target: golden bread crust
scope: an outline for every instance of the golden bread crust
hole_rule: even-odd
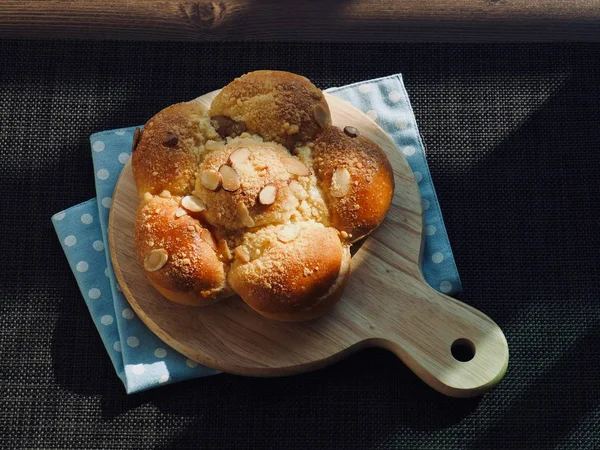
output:
[[[146,192],[155,195],[167,190],[174,195],[185,195],[193,189],[199,154],[202,150],[202,146],[207,140],[218,138],[217,134],[210,124],[205,107],[199,103],[194,101],[172,105],[162,110],[147,122],[132,153],[132,166],[134,177],[140,197]]]
[[[331,124],[331,120],[329,108],[322,92],[305,77],[287,72],[262,70],[248,73],[238,78],[222,89],[212,103],[210,110],[211,117],[225,116],[237,121],[244,121],[248,132],[260,135],[267,141],[274,141],[292,149],[296,143],[304,143],[312,140],[324,128]],[[322,113],[322,117],[315,116]]]
[[[331,224],[339,230],[348,234],[350,242],[355,242],[376,229],[383,220],[390,206],[394,190],[393,170],[384,152],[377,144],[362,136],[351,137],[336,127],[329,127],[317,137],[313,151],[313,167],[330,212]],[[346,169],[350,176],[350,186],[348,192],[340,197],[336,197],[332,188],[332,181],[335,170]]]
[[[226,265],[221,261],[209,242],[201,237],[204,228],[198,220],[187,214],[176,218],[176,212],[179,207],[178,197],[164,198],[156,196],[147,201],[143,201],[138,210],[138,218],[135,231],[136,249],[138,257],[150,282],[169,299],[175,302],[190,305],[203,305],[212,303],[230,293],[226,283]],[[163,266],[155,270],[147,270],[147,258],[151,251],[166,251],[167,259]]]
[[[213,152],[207,155],[199,166],[199,171],[209,170],[216,171],[224,165],[231,165],[240,181],[240,188],[232,192],[222,188],[215,191],[207,188],[203,185],[200,179],[197,180],[195,193],[207,204],[206,218],[211,224],[233,230],[246,227],[239,213],[239,203],[244,204],[254,222],[254,226],[262,226],[274,223],[282,223],[288,220],[295,204],[292,200],[288,201],[291,195],[288,186],[292,177],[281,162],[282,157],[292,157],[285,148],[275,143],[258,142],[252,139],[238,139],[232,141],[220,151]],[[276,191],[276,198],[274,203],[269,205],[262,205],[259,200],[259,193],[268,185],[274,186]],[[243,163],[235,164],[229,164],[231,154],[240,149],[248,149],[249,155]]]
[[[339,278],[345,278],[348,268],[342,265],[346,249],[340,241],[337,230],[313,222],[290,225],[282,225],[266,227],[245,238],[240,247],[247,248],[250,255],[250,261],[246,262],[238,258],[234,261],[228,277],[231,286],[249,306],[264,315],[281,320],[303,317],[311,317],[322,310],[322,303],[330,299],[331,289]],[[284,227],[298,227],[298,234],[291,242],[282,242],[278,236]]]

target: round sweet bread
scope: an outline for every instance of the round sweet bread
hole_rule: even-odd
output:
[[[249,73],[231,82],[213,101],[210,108],[210,114],[217,131],[223,136],[240,134],[245,131],[259,135],[267,141],[275,141],[290,149],[299,144],[310,142],[323,129],[331,125],[331,118],[329,108],[322,92],[306,78],[289,72],[261,70]]]
[[[206,305],[236,293],[252,308],[265,317],[285,321],[310,320],[323,314],[339,300],[350,272],[350,246],[379,226],[389,208],[394,190],[393,172],[385,153],[352,126],[342,130],[332,125],[328,106],[323,93],[306,78],[288,72],[258,71],[244,75],[226,86],[213,101],[209,111],[196,101],[171,105],[150,119],[134,144],[132,166],[140,201],[135,233],[137,257],[151,284],[170,301],[191,306]]]

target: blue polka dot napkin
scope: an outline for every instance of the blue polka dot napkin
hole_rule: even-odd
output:
[[[56,232],[88,308],[117,373],[123,382],[128,393],[135,393],[169,383],[216,374],[219,372],[193,362],[169,347],[159,339],[142,323],[129,306],[116,280],[110,260],[107,242],[107,229],[112,195],[121,170],[129,158],[134,128],[130,127],[93,134],[90,139],[94,166],[97,198],[72,207],[56,214],[52,218]],[[437,290],[452,295],[461,291],[461,285],[425,156],[424,147],[419,134],[412,109],[400,74],[332,89],[328,92],[350,103],[363,111],[389,134],[406,157],[419,185],[425,211],[425,241],[423,261],[423,272],[428,283]]]

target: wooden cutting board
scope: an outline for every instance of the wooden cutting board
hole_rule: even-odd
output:
[[[486,315],[471,307],[432,289],[425,281],[420,268],[423,239],[423,211],[420,194],[411,169],[391,139],[368,117],[347,103],[326,93],[334,125],[356,127],[385,150],[393,166],[396,186],[392,205],[383,223],[363,244],[353,257],[351,276],[341,301],[325,317],[305,323],[282,323],[263,318],[236,296],[207,307],[185,307],[168,302],[149,284],[135,256],[134,229],[138,199],[130,162],[124,167],[114,193],[109,223],[109,244],[114,269],[125,296],[141,320],[166,343],[189,358],[210,367],[231,373],[249,376],[282,376],[314,370],[332,363],[362,348],[383,347],[393,352],[424,381],[436,390],[450,396],[465,397],[481,394],[499,382],[506,370],[508,362],[508,346],[501,329]],[[459,349],[473,358],[467,361],[459,361],[453,355]],[[208,106],[217,92],[203,95],[197,100]]]

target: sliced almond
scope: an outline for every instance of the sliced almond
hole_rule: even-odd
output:
[[[202,239],[211,246],[213,250],[217,251],[217,245],[213,237],[211,232],[207,229],[206,228],[202,228],[199,234],[201,238]]]
[[[176,211],[175,216],[178,218],[183,216],[187,214],[187,213],[186,209],[179,207],[178,208]]]
[[[193,212],[200,212],[205,210],[206,206],[203,200],[193,195],[189,195],[182,198],[181,205],[187,210]]]
[[[228,244],[226,240],[224,239],[220,239],[219,242],[219,247],[221,252],[223,256],[226,260],[231,260],[233,257]]]
[[[168,254],[166,250],[161,248],[152,250],[147,254],[144,260],[144,266],[145,270],[149,272],[153,272],[158,270],[162,268],[166,263],[168,259]]]
[[[236,258],[240,260],[242,263],[246,263],[250,261],[250,255],[248,251],[245,247],[240,246],[236,248],[235,253]]]
[[[259,202],[263,205],[270,205],[274,203],[276,199],[277,193],[277,188],[273,185],[267,185],[260,191],[259,196]]]
[[[242,202],[241,202],[237,204],[237,213],[239,218],[243,225],[249,228],[254,227],[255,223],[250,214],[248,210],[246,205]]]
[[[344,197],[349,191],[351,186],[351,177],[349,171],[345,168],[337,168],[334,172],[332,176],[332,180],[330,190],[332,196],[338,198]]]
[[[329,111],[320,103],[314,106],[314,115],[316,123],[322,128],[326,128],[330,123],[330,116]]]
[[[282,163],[284,164],[287,171],[291,174],[301,176],[307,176],[311,174],[311,172],[308,167],[304,164],[298,159],[290,156],[288,157],[286,156],[281,159]]]
[[[358,136],[360,134],[357,128],[356,128],[352,126],[346,126],[344,129],[344,133],[350,137],[354,138]]]
[[[229,156],[229,160],[232,166],[241,165],[247,162],[250,155],[250,150],[244,146],[233,151]]]
[[[222,181],[222,175],[217,171],[209,169],[201,171],[200,178],[201,182],[205,188],[214,191],[218,190],[220,188]]]
[[[283,228],[277,232],[277,237],[281,242],[286,243],[291,242],[299,236],[300,232],[300,227],[296,225],[288,225]]]
[[[231,192],[237,191],[240,187],[240,179],[238,174],[235,169],[228,165],[222,165],[219,169],[222,179],[222,186],[224,190]]]
[[[133,136],[131,152],[135,151],[136,148],[139,140],[140,134],[141,136],[141,131],[139,127],[136,127]]]

